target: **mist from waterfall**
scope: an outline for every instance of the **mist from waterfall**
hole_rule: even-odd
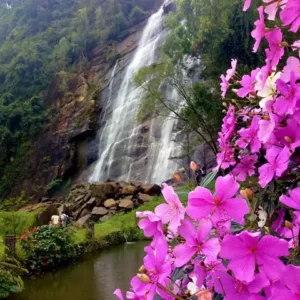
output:
[[[138,124],[134,121],[138,112],[140,104],[143,98],[143,90],[136,87],[132,81],[135,75],[142,67],[153,64],[157,58],[157,50],[163,39],[167,33],[163,26],[164,17],[161,9],[150,17],[145,27],[137,48],[130,63],[127,68],[117,95],[112,98],[113,81],[117,67],[116,64],[112,73],[109,88],[109,98],[106,106],[110,105],[111,114],[107,119],[105,124],[100,130],[98,160],[90,178],[90,182],[101,182],[108,179],[119,180],[139,180],[154,183],[159,183],[171,177],[176,168],[176,163],[168,159],[175,148],[172,136],[176,120],[170,118],[166,121],[156,118],[151,120],[149,125],[150,131],[149,138],[146,142],[141,135],[142,125]]]

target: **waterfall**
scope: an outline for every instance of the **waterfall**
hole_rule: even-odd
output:
[[[136,50],[131,61],[126,70],[119,89],[117,95],[113,97],[112,94],[114,73],[110,81],[108,106],[110,106],[111,114],[108,118],[103,129],[101,129],[99,141],[99,158],[90,178],[90,182],[104,181],[108,179],[121,180],[139,180],[147,182],[160,183],[170,177],[176,167],[175,163],[168,160],[173,148],[172,137],[173,128],[176,122],[172,118],[164,122],[159,119],[152,119],[148,125],[150,133],[147,139],[142,135],[143,130],[143,126],[135,123],[134,121],[139,109],[139,105],[143,97],[143,90],[135,86],[132,80],[135,75],[142,67],[153,64],[157,58],[157,49],[167,32],[163,29],[163,11],[161,9],[150,17],[145,27]]]

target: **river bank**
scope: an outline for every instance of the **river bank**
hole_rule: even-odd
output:
[[[112,293],[115,289],[120,287],[125,290],[129,290],[130,280],[140,266],[144,255],[144,247],[149,243],[141,241],[140,242],[127,244],[126,243],[110,247],[88,255],[82,260],[53,272],[47,273],[41,276],[29,277],[24,280],[24,290],[20,293],[12,295],[7,299],[12,300],[48,300],[52,299],[61,300],[69,299],[76,300],[106,300],[115,299]]]

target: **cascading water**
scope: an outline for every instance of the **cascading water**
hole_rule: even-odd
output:
[[[143,125],[138,125],[134,121],[139,109],[139,105],[143,97],[143,92],[141,88],[137,88],[132,81],[133,77],[139,69],[147,65],[154,63],[157,57],[156,52],[164,37],[167,33],[163,28],[163,13],[161,9],[150,17],[142,35],[132,60],[127,68],[119,90],[116,96],[112,98],[113,80],[114,74],[116,70],[115,66],[109,88],[110,95],[108,100],[111,111],[111,115],[108,118],[104,127],[100,133],[99,154],[99,158],[90,179],[91,182],[95,182],[104,181],[108,179],[121,180],[141,180],[147,182],[160,183],[170,177],[176,167],[175,163],[168,159],[174,147],[172,140],[172,134],[173,128],[176,123],[173,118],[164,122],[158,119],[154,119],[149,122],[150,133],[147,139],[141,133],[143,130]]]

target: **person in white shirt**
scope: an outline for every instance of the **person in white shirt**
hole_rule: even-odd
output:
[[[59,215],[52,215],[50,223],[51,226],[59,226],[60,224],[60,219]]]

